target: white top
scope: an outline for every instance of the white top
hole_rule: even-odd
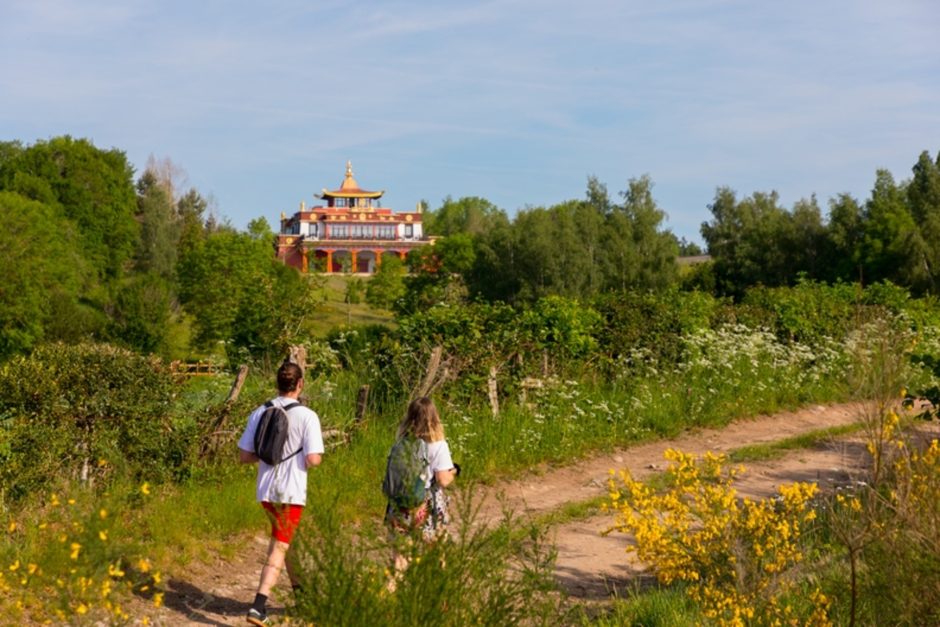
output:
[[[324,448],[319,419],[315,412],[304,406],[296,406],[287,411],[289,422],[289,430],[285,448],[288,454],[302,448],[301,452],[275,466],[269,465],[263,461],[258,461],[257,486],[257,500],[275,503],[306,505],[307,475],[306,457],[310,454],[323,454]],[[266,406],[261,405],[249,416],[247,426],[238,443],[239,448],[253,453],[255,429]],[[297,400],[280,396],[272,400],[273,404],[283,407]]]
[[[428,449],[429,475],[426,479],[426,487],[430,488],[431,482],[435,472],[445,470],[454,469],[454,465],[446,439],[434,442],[428,442]]]

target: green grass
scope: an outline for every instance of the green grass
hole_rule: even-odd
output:
[[[774,442],[765,444],[745,446],[735,449],[729,453],[729,460],[736,463],[755,462],[777,459],[785,455],[790,451],[800,449],[810,449],[819,443],[829,439],[858,432],[865,427],[859,423],[852,424],[816,430]]]
[[[342,275],[331,275],[324,278],[324,285],[321,292],[324,299],[323,303],[311,316],[310,327],[317,337],[323,337],[335,327],[374,324],[393,325],[393,313],[373,308],[366,303],[363,296],[361,302],[357,304],[346,303],[345,299],[348,281],[354,278],[369,281],[368,277],[351,277]]]

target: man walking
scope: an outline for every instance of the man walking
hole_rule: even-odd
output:
[[[320,464],[324,448],[319,420],[315,412],[297,402],[303,388],[304,381],[302,369],[294,363],[284,362],[277,372],[277,388],[280,395],[256,409],[249,416],[247,426],[238,443],[240,463],[259,463],[257,478],[257,499],[272,520],[272,535],[255,598],[247,616],[248,622],[260,626],[269,624],[266,612],[266,602],[285,562],[292,587],[298,585],[290,562],[286,557],[294,532],[298,525],[306,502],[307,484],[307,468]],[[284,449],[284,461],[270,466],[255,454],[255,432],[266,409],[273,405],[284,408],[288,418],[288,433]]]

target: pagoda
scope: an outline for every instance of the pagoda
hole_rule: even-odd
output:
[[[277,257],[285,263],[307,273],[313,263],[315,268],[327,273],[374,273],[380,266],[384,255],[393,255],[403,260],[409,251],[428,243],[422,232],[422,215],[420,207],[414,212],[400,213],[381,206],[382,191],[370,191],[360,188],[353,175],[351,162],[347,162],[345,177],[339,189],[329,191],[324,188],[315,198],[323,201],[308,208],[302,201],[299,209],[291,218],[281,213],[280,230],[276,242]]]

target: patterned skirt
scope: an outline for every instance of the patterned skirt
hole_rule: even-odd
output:
[[[444,490],[436,485],[432,485],[427,500],[421,505],[412,509],[394,508],[391,503],[387,504],[385,518],[385,523],[392,529],[401,533],[420,533],[427,540],[433,540],[446,533],[446,527],[449,523],[448,504],[449,500]]]

